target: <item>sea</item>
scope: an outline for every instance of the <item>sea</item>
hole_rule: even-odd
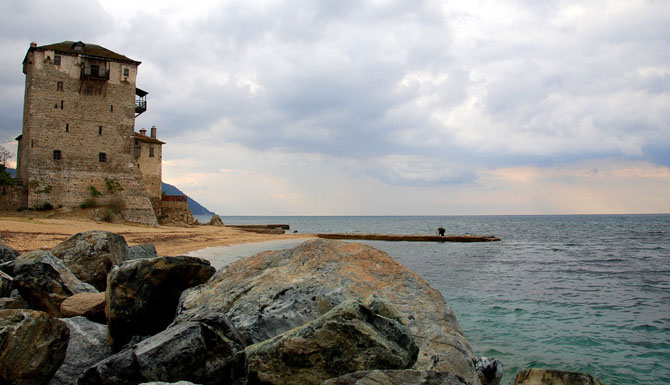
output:
[[[503,241],[488,243],[436,243],[368,241],[362,242],[384,251],[438,289],[454,312],[477,356],[494,357],[504,363],[504,376],[501,384],[512,384],[519,369],[537,367],[589,373],[598,377],[606,384],[670,384],[670,214],[657,215],[470,216],[426,216],[222,217],[225,224],[255,224],[284,223],[299,233],[351,232],[356,233],[435,234],[438,227],[447,228],[447,234],[495,235]],[[293,240],[209,248],[191,254],[209,258],[215,266],[220,267],[237,259],[265,250],[292,247],[301,242]]]

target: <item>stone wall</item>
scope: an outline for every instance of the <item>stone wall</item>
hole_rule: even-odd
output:
[[[2,186],[0,189],[0,211],[15,211],[21,208],[25,208],[28,204],[27,200],[28,196],[26,186]]]
[[[54,51],[30,50],[27,55],[24,70],[26,77],[23,132],[19,143],[17,177],[28,189],[28,207],[36,207],[48,202],[54,205],[77,206],[90,197],[89,186],[93,186],[99,191],[105,193],[106,189],[105,183],[110,180],[122,186],[113,193],[127,201],[128,210],[123,214],[127,220],[154,225],[158,224],[133,154],[135,90],[136,64],[112,61],[105,64],[109,69],[109,80],[81,79],[81,64],[88,59],[78,56],[62,55],[60,65],[53,63]],[[128,69],[129,76],[123,76],[124,69]]]
[[[191,225],[195,223],[195,220],[191,212],[188,207],[187,197],[183,196],[176,196],[166,195],[162,197],[159,219],[160,224],[184,224]]]

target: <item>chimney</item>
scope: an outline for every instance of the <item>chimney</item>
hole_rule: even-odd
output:
[[[155,125],[151,127],[151,138],[156,138],[156,127]]]
[[[140,130],[140,134],[146,136],[146,131],[148,131],[144,128],[143,128],[141,129]]]
[[[37,43],[35,42],[31,42],[30,45],[31,48],[35,48],[37,47]]]

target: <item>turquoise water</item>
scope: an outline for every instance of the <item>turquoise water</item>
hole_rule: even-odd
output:
[[[417,234],[434,233],[440,225],[452,234],[487,234],[501,237],[503,242],[465,244],[451,243],[365,242],[388,253],[401,263],[420,275],[441,292],[454,311],[477,355],[499,358],[505,365],[504,385],[512,383],[518,370],[525,367],[543,367],[592,373],[608,384],[670,384],[670,215],[606,215],[602,216],[465,216],[443,217],[221,217],[226,224],[265,223],[289,223],[292,230],[308,233],[326,232],[393,233]],[[292,243],[268,245],[242,246],[228,253],[225,248],[209,250],[210,254],[233,255],[233,259],[269,248],[290,247]]]

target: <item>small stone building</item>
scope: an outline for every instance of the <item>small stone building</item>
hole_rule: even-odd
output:
[[[135,118],[146,110],[146,92],[136,87],[136,77],[140,62],[97,45],[66,41],[42,46],[32,42],[23,62],[23,72],[26,76],[22,135],[18,136],[17,180],[27,191],[27,207],[38,207],[47,203],[56,206],[78,206],[97,192],[102,194],[97,199],[102,201],[121,198],[127,203],[123,215],[126,220],[155,225],[161,194],[161,147],[163,143],[156,138],[156,128],[152,127],[151,135],[146,137],[146,131],[134,132]]]

